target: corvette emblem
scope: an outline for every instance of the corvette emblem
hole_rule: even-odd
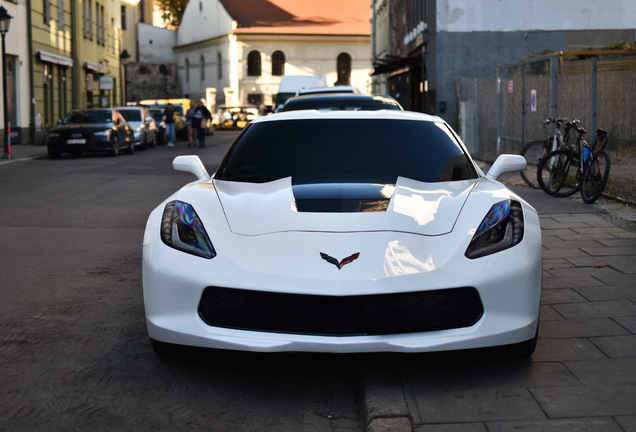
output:
[[[354,254],[339,261],[337,259],[330,256],[326,254],[321,252],[320,254],[321,258],[334,265],[340,270],[343,266],[355,260],[359,257],[360,253],[354,253]]]

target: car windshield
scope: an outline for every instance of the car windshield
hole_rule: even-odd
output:
[[[142,121],[141,110],[135,109],[121,109],[123,110],[118,110],[119,112],[124,118],[127,122],[140,122]]]
[[[150,109],[149,111],[152,116],[156,122],[161,122],[162,120],[163,115],[163,111],[159,109]]]
[[[289,120],[252,123],[229,150],[215,175],[216,179],[232,181],[267,182],[291,176],[293,184],[318,183],[361,183],[395,184],[398,176],[425,182],[455,181],[476,178],[477,174],[470,160],[446,124],[439,122],[387,119],[333,119],[313,120]]]
[[[68,114],[64,120],[64,123],[68,124],[71,123],[87,123],[91,124],[100,123],[112,123],[113,121],[112,114],[110,110],[94,110],[90,111],[72,111]]]

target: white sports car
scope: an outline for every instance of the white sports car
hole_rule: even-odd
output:
[[[182,345],[247,351],[380,352],[423,352],[497,346],[505,355],[530,356],[536,345],[542,275],[542,249],[539,219],[535,209],[496,180],[501,173],[522,170],[526,161],[518,155],[500,155],[486,176],[471,158],[457,134],[440,118],[418,113],[394,111],[352,112],[297,111],[256,118],[233,143],[216,172],[211,177],[197,156],[176,157],[173,168],[194,173],[198,179],[171,195],[149,215],[143,245],[143,289],[148,333],[157,354],[172,354]]]

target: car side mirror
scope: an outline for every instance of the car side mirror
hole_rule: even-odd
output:
[[[488,178],[491,180],[497,180],[499,176],[505,173],[518,171],[525,170],[527,163],[524,157],[520,155],[506,154],[501,154],[496,160],[488,172],[486,176]]]
[[[195,175],[198,180],[205,180],[210,177],[205,167],[198,156],[194,155],[185,155],[183,156],[177,156],[173,161],[173,169],[180,171],[189,172]]]

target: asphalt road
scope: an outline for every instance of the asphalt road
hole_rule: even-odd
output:
[[[155,430],[268,431],[416,431],[551,430],[632,430],[636,417],[621,397],[633,397],[633,344],[633,312],[632,287],[634,209],[629,209],[631,220],[621,219],[609,203],[588,206],[574,199],[554,199],[536,190],[510,185],[540,212],[544,225],[545,275],[541,339],[532,361],[497,360],[461,355],[347,355],[234,353],[213,351],[200,355],[168,360],[156,358],[148,343],[144,320],[141,281],[141,245],[146,219],[151,210],[176,189],[195,179],[191,174],[172,170],[171,161],[176,155],[197,153],[212,173],[236,132],[218,132],[207,140],[207,149],[188,149],[184,142],[172,150],[163,146],[130,156],[19,160],[0,164],[0,311],[0,431],[138,431]],[[589,247],[605,258],[592,260],[600,268],[573,259],[585,255]],[[570,311],[577,306],[588,313],[582,317]],[[572,326],[583,329],[573,335]],[[595,213],[612,222],[606,224]]]
[[[145,330],[141,282],[141,248],[145,222],[151,210],[176,189],[195,179],[191,174],[172,170],[171,161],[178,154],[198,154],[212,173],[236,132],[218,132],[207,140],[207,149],[188,149],[184,142],[172,150],[163,146],[133,155],[106,156],[18,161],[0,166],[0,198],[3,210],[0,224],[0,431],[173,431],[202,429],[216,431],[360,431],[356,396],[356,357],[346,356],[291,354],[213,353],[181,359],[159,360],[152,351]]]

